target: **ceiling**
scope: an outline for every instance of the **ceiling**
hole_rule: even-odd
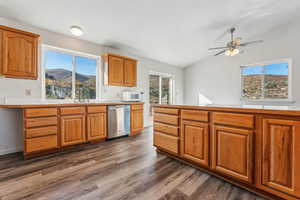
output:
[[[85,33],[80,39],[127,50],[134,54],[182,67],[189,65],[214,53],[207,51],[208,47],[223,46],[229,36],[218,37],[233,25],[238,28],[237,32],[245,39],[267,31],[296,17],[300,7],[300,0],[228,0],[224,1],[218,0],[104,0],[52,0],[48,1],[40,0],[0,0],[0,16],[27,23],[47,30],[70,35],[69,26],[78,25],[84,29]]]

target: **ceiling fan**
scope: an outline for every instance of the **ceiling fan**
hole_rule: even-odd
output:
[[[214,55],[217,56],[223,54],[224,54],[227,56],[234,56],[240,53],[244,53],[243,52],[240,47],[245,47],[245,46],[257,43],[261,43],[264,41],[262,40],[253,41],[249,42],[241,43],[242,38],[241,37],[237,37],[235,40],[233,35],[236,30],[236,28],[232,27],[234,28],[229,29],[229,33],[231,34],[231,41],[227,43],[227,44],[225,47],[221,47],[211,48],[208,50],[222,50],[216,54]]]

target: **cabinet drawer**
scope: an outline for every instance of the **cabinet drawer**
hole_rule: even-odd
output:
[[[39,108],[35,109],[26,109],[25,112],[25,116],[26,118],[35,117],[42,117],[53,116],[57,116],[57,108]]]
[[[85,107],[63,107],[65,108],[61,108],[61,115],[67,115],[80,114],[84,114],[85,112]]]
[[[58,147],[57,136],[58,135],[54,135],[50,136],[40,137],[28,139],[25,140],[25,152],[28,153],[40,151],[56,148]]]
[[[174,126],[172,126],[165,124],[159,123],[155,122],[157,123],[154,123],[154,130],[157,131],[169,134],[175,136],[179,136],[179,128]]]
[[[26,138],[31,138],[45,136],[53,135],[57,135],[57,127],[55,126],[52,126],[48,127],[36,128],[26,129],[25,134],[26,132]]]
[[[213,115],[213,122],[216,124],[230,125],[239,127],[250,128],[254,128],[254,115],[244,114],[225,113],[218,112],[214,112]]]
[[[170,152],[177,154],[179,153],[179,139],[176,137],[167,135],[162,133],[156,132],[154,134],[154,145],[159,148],[161,148]]]
[[[131,109],[134,110],[143,110],[143,105],[131,105]]]
[[[163,113],[167,114],[178,115],[179,113],[179,109],[164,108],[154,107],[154,112],[157,113]]]
[[[161,114],[155,113],[154,116],[154,121],[157,122],[161,122],[177,126],[179,125],[179,120],[178,116],[173,115]]]
[[[89,106],[87,109],[88,113],[101,113],[106,112],[106,106]]]
[[[208,122],[209,120],[209,115],[207,111],[191,110],[182,110],[181,113],[181,118],[187,120],[199,121]]]
[[[45,126],[57,125],[57,117],[47,117],[43,118],[36,118],[26,119],[25,122],[25,127],[28,128],[34,127]]]

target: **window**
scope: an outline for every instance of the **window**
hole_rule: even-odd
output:
[[[241,80],[242,84],[241,89],[242,87],[241,95],[243,100],[254,101],[258,100],[267,101],[278,101],[291,100],[292,96],[291,92],[291,61],[287,60],[277,61],[271,62],[252,65],[244,66],[241,67]]]
[[[155,73],[151,73],[149,78],[150,82],[150,89],[149,87],[150,95],[150,104],[172,104],[173,98],[173,88],[174,82],[171,76],[166,74]]]
[[[44,90],[45,90],[44,94],[46,99],[80,99],[88,99],[93,100],[97,99],[98,83],[98,57],[70,51],[47,46],[43,48],[44,78]]]

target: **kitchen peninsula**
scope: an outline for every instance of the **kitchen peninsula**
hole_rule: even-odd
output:
[[[295,200],[300,198],[300,108],[285,106],[222,106],[218,105],[204,106],[172,105],[154,105],[154,144],[157,148],[158,152],[163,152],[170,156],[190,164],[207,172],[251,191],[259,194],[271,199],[290,199]]]
[[[130,137],[139,133],[143,130],[143,102],[107,102],[105,103],[74,103],[62,104],[56,103],[16,104],[10,104],[0,105],[0,108],[11,109],[21,109],[23,114],[24,157],[27,158],[39,155],[58,151],[71,146],[92,142],[102,141],[107,138],[107,107],[113,105],[130,105],[131,120],[130,129]]]

